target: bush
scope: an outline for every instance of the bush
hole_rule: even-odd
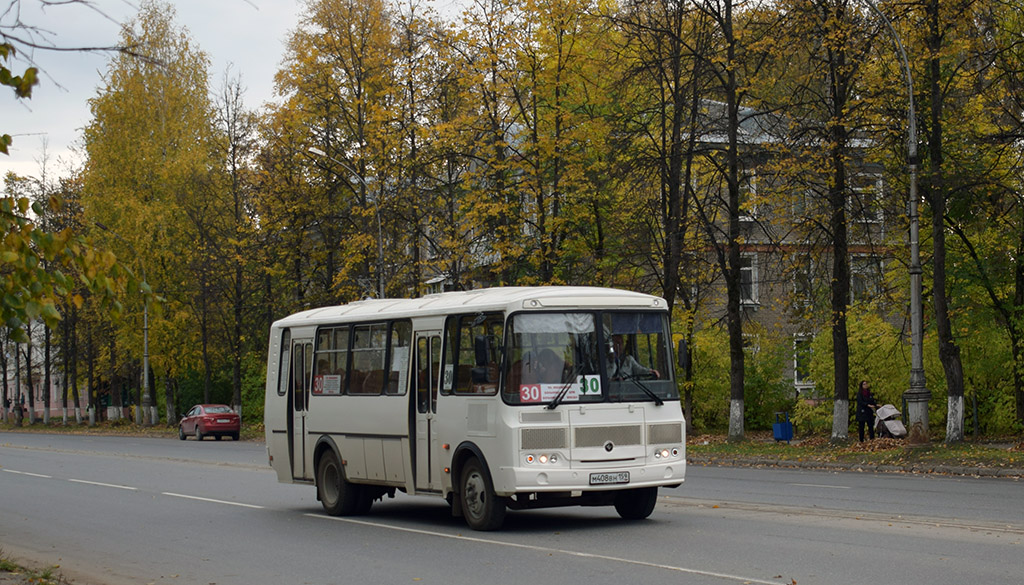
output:
[[[812,400],[801,400],[796,403],[791,420],[794,426],[794,432],[802,436],[815,435],[827,435],[831,433],[833,418],[833,402],[829,400],[816,401]]]
[[[745,358],[744,424],[746,430],[771,430],[775,412],[792,410],[795,402],[795,392],[791,381],[782,377],[782,373],[787,370],[786,363],[792,357],[792,344],[789,340],[767,335],[760,335],[757,349],[747,352]],[[730,401],[730,356],[727,333],[717,328],[709,328],[696,332],[694,342],[694,383],[692,424],[695,432],[724,430],[728,428]]]
[[[264,413],[264,407],[266,371],[266,358],[263,353],[251,352],[244,357],[242,364],[242,386],[241,393],[243,421],[251,423],[263,421]]]

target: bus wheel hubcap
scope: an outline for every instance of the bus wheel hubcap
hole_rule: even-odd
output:
[[[483,478],[477,473],[471,473],[467,479],[465,487],[466,493],[466,501],[469,512],[475,517],[479,517],[482,513],[485,501],[485,492],[483,482]]]

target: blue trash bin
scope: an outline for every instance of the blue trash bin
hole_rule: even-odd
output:
[[[793,436],[793,428],[792,424],[789,420],[788,412],[775,412],[776,421],[773,425],[774,438],[777,442],[782,441],[790,442]]]

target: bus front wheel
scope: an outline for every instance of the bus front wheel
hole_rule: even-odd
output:
[[[495,495],[491,478],[482,464],[477,458],[471,458],[465,464],[462,471],[459,496],[461,500],[463,514],[469,527],[475,530],[486,531],[499,529],[503,523],[506,511],[506,498]]]
[[[317,469],[316,483],[318,496],[325,511],[332,516],[351,515],[355,513],[359,502],[358,486],[351,484],[345,479],[344,471],[336,454],[332,450],[328,450],[320,459]]]
[[[648,487],[620,491],[614,499],[614,506],[620,517],[630,520],[637,520],[644,519],[651,515],[656,505],[658,489],[657,487]]]

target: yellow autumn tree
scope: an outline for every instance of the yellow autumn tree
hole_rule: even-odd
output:
[[[153,289],[167,300],[162,315],[153,314],[148,334],[153,369],[175,375],[201,361],[206,365],[207,390],[210,376],[209,334],[213,324],[212,274],[211,243],[205,232],[213,215],[206,212],[219,205],[210,176],[214,163],[212,110],[207,91],[208,57],[195,47],[187,32],[175,27],[173,7],[154,1],[144,2],[137,17],[122,28],[122,44],[139,48],[140,57],[118,54],[111,59],[101,87],[89,103],[93,118],[83,133],[87,159],[83,176],[82,210],[95,237],[106,241],[131,266],[145,274]],[[144,314],[155,308],[151,294],[134,297],[129,318],[118,324],[110,345],[111,372],[124,376],[126,368],[119,368],[114,356],[129,355],[127,363],[138,364],[143,352]],[[114,391],[112,407],[120,406],[120,393]],[[198,322],[198,328],[182,325]]]

